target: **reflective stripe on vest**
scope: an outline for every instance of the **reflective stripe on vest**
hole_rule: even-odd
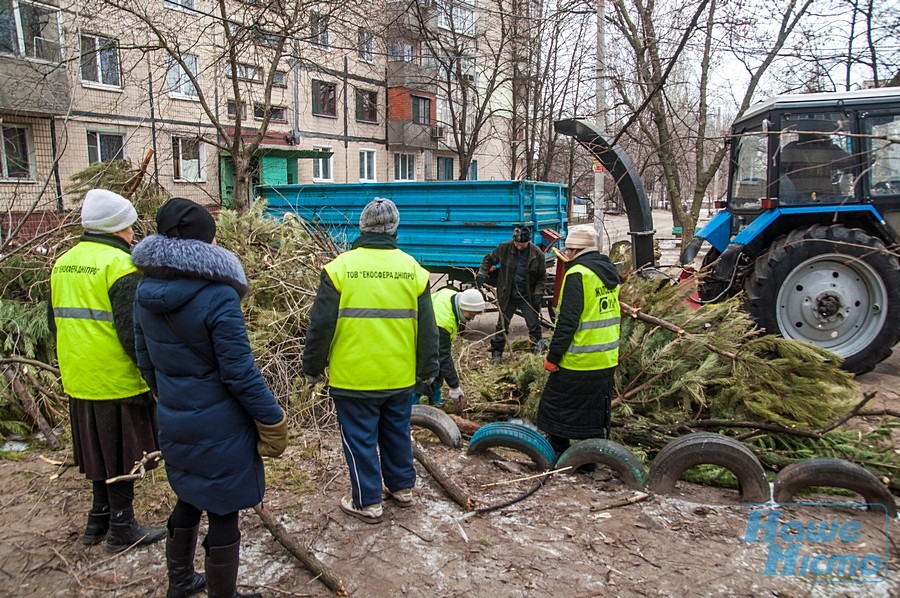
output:
[[[109,290],[121,277],[137,271],[128,253],[122,249],[98,242],[82,241],[58,259],[51,274],[51,284],[53,311],[57,329],[57,354],[64,391],[70,396],[81,399],[96,400],[119,399],[138,395],[149,390],[136,366],[122,346],[114,326]]]
[[[360,391],[402,389],[414,386],[416,375],[416,355],[418,328],[418,298],[427,288],[429,274],[412,257],[398,249],[376,249],[361,247],[342,254],[324,267],[340,296],[337,324],[329,355],[329,383],[334,388]]]
[[[432,300],[436,323],[438,327],[446,330],[449,334],[451,340],[455,339],[458,329],[458,323],[453,306],[453,298],[458,292],[446,287],[432,294]]]
[[[613,289],[608,289],[601,279],[587,267],[577,263],[566,272],[558,305],[562,305],[563,293],[566,287],[566,278],[575,273],[581,274],[584,297],[584,307],[572,342],[558,365],[569,370],[585,371],[606,369],[617,365],[620,328],[620,310],[618,298],[618,286]]]

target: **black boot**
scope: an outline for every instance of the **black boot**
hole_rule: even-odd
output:
[[[104,540],[110,527],[110,511],[108,505],[105,510],[92,510],[89,514],[87,524],[82,538],[82,542],[87,545],[94,545],[98,544]]]
[[[205,541],[206,553],[205,561],[208,598],[263,598],[259,593],[244,594],[236,592],[240,555],[240,540],[228,546],[208,547]]]
[[[112,522],[110,526],[110,530],[107,537],[106,547],[108,551],[115,552],[119,552],[136,545],[141,546],[152,544],[166,537],[167,531],[165,527],[143,527],[139,525],[133,517],[127,523],[118,523]]]
[[[169,582],[167,598],[186,598],[191,595],[202,590],[207,586],[204,574],[195,572],[193,563],[199,528],[199,524],[191,529],[176,528],[167,535],[166,556]]]

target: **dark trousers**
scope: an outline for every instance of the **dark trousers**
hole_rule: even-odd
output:
[[[129,523],[134,517],[133,509],[134,487],[134,481],[122,481],[107,485],[104,481],[93,481],[92,486],[93,499],[92,504],[92,513],[111,512],[111,523]]]
[[[239,521],[239,512],[235,511],[224,515],[219,515],[209,512],[207,513],[209,524],[207,536],[204,545],[210,548],[216,547],[229,546],[240,540]],[[171,533],[176,529],[191,529],[200,523],[202,511],[179,498],[168,521],[168,528]]]
[[[505,309],[502,309],[499,314],[495,334],[491,340],[491,351],[503,352],[509,332],[510,320],[518,308],[521,312],[525,320],[531,342],[536,343],[542,338],[542,334],[539,313],[521,297],[511,297]]]
[[[349,471],[353,503],[358,507],[362,507],[380,503],[382,499],[382,480],[390,492],[414,487],[416,478],[410,434],[411,405],[408,391],[379,399],[344,399],[333,396],[341,433],[343,450]]]

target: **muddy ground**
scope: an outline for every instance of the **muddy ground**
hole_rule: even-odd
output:
[[[267,509],[296,540],[306,546],[342,580],[351,596],[484,596],[494,598],[510,596],[837,596],[900,597],[900,521],[846,507],[805,507],[786,510],[782,520],[804,523],[860,523],[859,535],[822,544],[803,543],[798,555],[875,555],[888,561],[887,574],[867,578],[871,583],[824,583],[802,574],[793,577],[765,575],[770,544],[744,541],[752,508],[742,505],[735,491],[680,484],[676,495],[655,497],[620,506],[639,495],[629,490],[609,471],[553,477],[541,490],[515,505],[485,515],[467,516],[419,465],[414,507],[401,509],[387,499],[384,523],[373,527],[343,514],[337,504],[349,488],[339,440],[333,430],[296,431],[285,457],[267,462]],[[39,447],[0,462],[0,593],[6,596],[164,597],[167,581],[162,543],[112,556],[103,546],[87,547],[79,543],[90,501],[90,486],[75,469],[62,470],[44,459],[63,462],[72,457],[65,451],[50,453]],[[332,594],[281,547],[251,509],[242,514],[243,549],[240,590],[261,592],[265,596],[326,596]],[[428,434],[420,437],[429,457],[482,505],[498,504],[527,490],[532,481],[510,481],[536,473],[522,453],[501,451],[474,456],[443,446]],[[137,483],[136,509],[143,524],[163,525],[175,501],[162,470]],[[900,351],[859,380],[862,391],[878,390],[874,407],[900,408]],[[492,329],[492,319],[484,317],[466,333],[474,340]],[[846,497],[818,496],[805,500],[846,501]],[[863,434],[874,422],[859,421],[856,425]],[[476,343],[473,350],[488,352]]]

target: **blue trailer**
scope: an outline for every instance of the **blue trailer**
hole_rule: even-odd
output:
[[[279,217],[291,212],[316,228],[326,231],[339,247],[346,248],[359,236],[358,221],[363,207],[375,197],[389,198],[398,206],[401,219],[398,235],[399,247],[414,257],[431,272],[446,274],[453,279],[470,280],[485,255],[502,242],[510,239],[515,225],[524,223],[532,228],[534,243],[547,249],[566,234],[568,194],[566,186],[553,183],[517,181],[459,181],[281,185],[256,187],[258,192],[267,204],[267,213]],[[553,259],[550,251],[547,262]]]

